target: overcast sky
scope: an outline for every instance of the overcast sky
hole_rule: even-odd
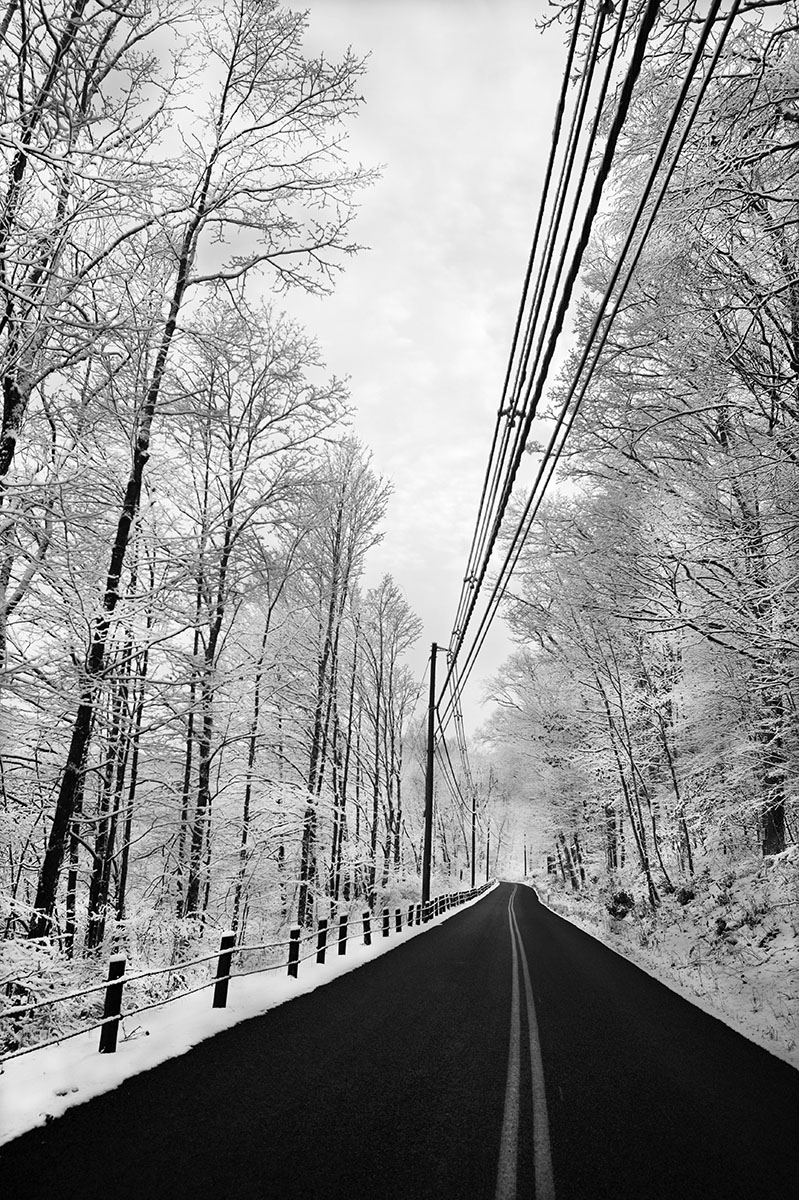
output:
[[[369,556],[366,584],[371,587],[390,571],[424,624],[424,635],[410,664],[421,675],[431,641],[449,642],[468,554],[533,227],[564,56],[564,34],[559,29],[540,35],[534,22],[546,9],[545,0],[309,0],[310,44],[332,57],[348,46],[371,57],[363,88],[366,102],[349,138],[353,155],[368,165],[384,164],[382,179],[362,197],[355,238],[371,248],[349,262],[333,296],[320,301],[297,297],[289,306],[317,337],[331,371],[351,378],[356,434],[373,450],[375,470],[394,481],[383,544]],[[473,732],[490,711],[480,706],[485,682],[513,647],[499,628],[486,643],[463,700],[467,733]]]

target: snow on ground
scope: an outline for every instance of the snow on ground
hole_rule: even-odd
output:
[[[231,979],[226,1009],[212,1009],[212,987],[122,1021],[116,1054],[98,1053],[99,1029],[76,1035],[58,1045],[36,1050],[5,1063],[0,1074],[0,1145],[62,1114],[67,1109],[117,1087],[129,1077],[189,1051],[197,1043],[244,1020],[255,1017],[299,995],[306,994],[440,924],[459,911],[476,903],[481,896],[419,927],[407,928],[384,939],[379,926],[372,932],[372,946],[364,946],[360,937],[348,941],[346,956],[339,956],[334,939],[328,945],[326,963],[318,966],[313,957],[300,963],[297,979],[288,978],[285,967]]]
[[[556,914],[590,934],[680,995],[799,1070],[799,890],[796,847],[766,861],[753,859],[718,876],[699,872],[688,895],[665,896],[656,918],[640,903],[623,919],[612,918],[600,897],[553,888],[544,875],[534,881],[539,898]]]

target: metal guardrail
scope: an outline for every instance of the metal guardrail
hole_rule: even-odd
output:
[[[113,1053],[116,1049],[119,1025],[123,1020],[207,989],[214,987],[213,1007],[224,1008],[227,1002],[228,986],[231,979],[280,969],[285,964],[289,978],[297,978],[300,964],[315,956],[317,963],[324,964],[331,945],[329,935],[335,932],[337,955],[344,956],[354,927],[360,926],[364,945],[371,945],[376,932],[371,923],[378,914],[366,910],[359,919],[348,914],[339,914],[337,928],[331,929],[329,919],[320,919],[316,928],[304,934],[299,926],[291,927],[288,941],[235,946],[235,932],[222,933],[219,950],[181,963],[126,975],[126,957],[118,954],[109,960],[108,973],[105,981],[79,990],[38,1001],[16,1005],[0,1010],[0,1019],[23,1016],[52,1005],[101,992],[105,993],[102,1019],[72,1031],[20,1049],[3,1056],[1,1061],[8,1061],[40,1049],[57,1044],[94,1029],[100,1029],[99,1053]],[[151,977],[178,972],[209,961],[217,961],[214,977],[197,986],[123,1012],[122,1003],[125,986]],[[473,889],[444,894],[431,900],[426,904],[417,903],[391,910],[385,906],[380,914],[382,938],[390,936],[393,918],[394,932],[402,932],[404,920],[406,928],[417,927],[476,898],[494,885],[493,879]],[[285,949],[289,950],[285,962],[233,974],[232,967],[234,956],[260,950]],[[301,954],[302,945],[316,939],[316,945],[307,953]]]

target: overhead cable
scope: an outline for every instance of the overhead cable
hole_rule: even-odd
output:
[[[458,692],[466,682],[502,599],[574,422],[612,326],[670,182],[742,0],[734,0],[682,130],[678,144],[664,173],[641,234],[637,233],[722,1],[713,0],[609,283],[601,300],[577,368],[460,676]],[[625,261],[638,234],[638,245],[625,270]],[[606,314],[623,269],[625,275],[615,294],[613,305],[608,316]],[[445,722],[449,719],[450,708],[445,711]]]
[[[584,0],[579,0],[576,13],[556,112],[549,156],[545,172],[541,202],[539,208],[514,328],[507,368],[504,382],[478,510],[478,516],[468,558],[465,579],[455,623],[456,629],[463,614],[461,610],[468,592],[468,583],[473,565],[478,558],[477,545],[481,523],[481,514],[486,502],[492,478],[492,462],[503,421],[507,431],[512,423],[506,410],[509,385],[537,251],[539,237],[548,201],[549,189],[554,168],[570,80],[571,71],[579,35],[584,5]]]
[[[648,0],[620,92],[618,102],[591,190],[576,246],[572,254],[562,291],[556,307],[553,291],[539,340],[535,374],[528,382],[523,402],[524,418],[517,433],[512,461],[506,474],[499,506],[495,516],[489,541],[466,614],[453,641],[450,671],[445,682],[445,688],[464,641],[466,628],[473,614],[512,491],[542,391],[561,331],[607,178],[611,168],[617,143],[629,108],[633,89],[639,74],[647,42],[658,12],[660,0]],[[562,252],[557,278],[561,277],[568,243]],[[544,347],[543,342],[554,309],[554,323]],[[618,44],[621,28],[619,21],[613,46]],[[603,96],[609,78],[606,72]]]

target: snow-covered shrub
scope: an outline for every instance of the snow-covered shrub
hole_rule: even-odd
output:
[[[0,1053],[10,1053],[20,1048],[61,1035],[97,1019],[101,1008],[101,994],[80,996],[5,1017],[3,1012],[28,1004],[33,1004],[81,990],[98,981],[96,963],[85,960],[70,960],[54,945],[45,939],[30,941],[22,936],[0,942]]]
[[[622,889],[614,892],[608,900],[606,906],[609,913],[616,919],[624,919],[635,906],[635,899],[630,892]]]

